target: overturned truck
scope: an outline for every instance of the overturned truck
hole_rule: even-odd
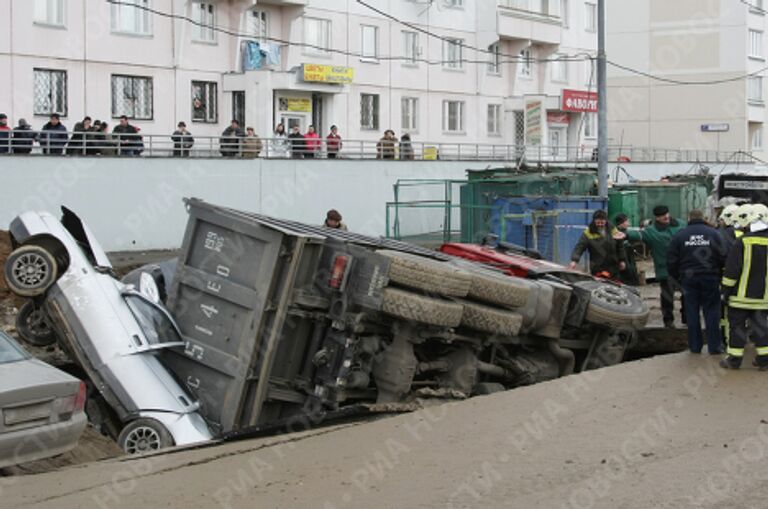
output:
[[[200,411],[215,434],[226,435],[267,426],[303,414],[324,414],[363,403],[403,402],[421,394],[466,397],[548,380],[580,370],[618,363],[635,330],[643,327],[649,310],[630,289],[603,282],[587,281],[581,286],[553,277],[532,280],[509,276],[493,268],[412,245],[248,213],[190,199],[185,201],[190,217],[183,242],[182,253],[168,291],[168,307],[179,325],[186,347],[162,350],[163,360],[200,403]],[[612,320],[606,320],[600,306],[608,306]]]

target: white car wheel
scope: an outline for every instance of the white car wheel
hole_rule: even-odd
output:
[[[174,441],[167,429],[159,422],[153,419],[145,418],[141,418],[128,423],[123,429],[118,438],[118,445],[125,452],[129,454],[138,454],[150,452],[164,448],[174,446]]]
[[[8,257],[5,267],[5,277],[9,287],[16,295],[27,297],[35,297],[43,294],[55,281],[57,277],[57,265],[54,257],[47,249],[34,245],[24,245],[13,251]]]

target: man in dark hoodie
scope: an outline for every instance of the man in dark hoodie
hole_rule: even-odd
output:
[[[54,154],[58,155],[62,154],[68,139],[67,128],[60,122],[60,118],[58,114],[54,113],[50,115],[49,120],[42,128],[38,138],[44,154]]]
[[[688,225],[673,236],[668,249],[667,263],[669,276],[680,283],[684,297],[684,311],[687,317],[689,350],[694,353],[700,353],[703,346],[702,332],[700,324],[700,312],[703,312],[706,327],[708,351],[711,355],[723,353],[722,340],[720,333],[720,276],[722,267],[725,261],[725,244],[719,232],[705,222],[702,210],[690,210]]]
[[[18,125],[12,130],[12,150],[14,154],[27,154],[31,153],[36,135],[27,121],[23,118],[18,120]]]
[[[687,225],[683,220],[670,218],[668,206],[660,205],[653,208],[654,222],[642,230],[629,230],[626,235],[627,239],[632,242],[643,241],[651,251],[654,264],[655,275],[660,286],[662,314],[665,327],[674,328],[674,293],[677,285],[674,280],[669,278],[667,267],[667,256],[669,245],[673,236]],[[681,317],[682,323],[686,323],[686,318],[684,312],[684,297],[681,297]]]

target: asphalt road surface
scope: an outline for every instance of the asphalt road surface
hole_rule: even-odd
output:
[[[516,390],[428,408],[415,413],[297,433],[134,459],[113,459],[38,475],[0,478],[0,507],[15,508],[305,508],[566,508],[764,508],[768,506],[768,434],[767,375],[747,366],[739,372],[720,370],[715,357],[684,353],[629,363]]]

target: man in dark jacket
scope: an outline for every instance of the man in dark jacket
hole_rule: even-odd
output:
[[[16,154],[27,154],[31,153],[36,134],[26,120],[22,118],[18,120],[18,125],[12,130],[12,151]]]
[[[114,141],[119,148],[118,155],[123,155],[136,156],[140,154],[143,149],[143,144],[137,128],[129,123],[127,116],[124,115],[120,117],[119,125],[115,126],[113,130],[113,135]]]
[[[181,121],[177,124],[177,130],[172,135],[172,140],[174,143],[173,157],[188,157],[190,153],[190,149],[194,144],[194,139],[190,132],[187,129],[185,122]]]
[[[68,139],[67,129],[64,125],[60,123],[60,118],[58,114],[54,113],[50,115],[49,120],[42,128],[38,138],[44,154],[54,154],[58,155],[62,154]]]
[[[639,279],[636,262],[636,254],[634,248],[629,240],[624,239],[619,241],[620,245],[624,252],[625,269],[621,270],[619,274],[619,278],[622,283],[635,286],[639,285]],[[615,225],[618,231],[625,234],[631,225],[627,214],[619,213],[615,218]]]
[[[82,121],[76,123],[73,129],[73,133],[69,141],[66,153],[69,155],[86,155],[87,151],[87,143],[86,139],[90,130],[91,132],[92,124],[91,126],[92,121],[91,117],[87,116]]]
[[[0,113],[0,153],[11,153],[11,131],[7,123],[7,115],[3,113]]]
[[[689,225],[675,234],[671,240],[667,255],[667,264],[669,276],[680,283],[684,297],[684,310],[687,319],[689,351],[700,354],[703,346],[702,332],[700,322],[700,311],[703,312],[706,327],[708,351],[711,354],[719,354],[723,352],[720,330],[720,299],[719,284],[721,271],[725,258],[725,244],[719,232],[705,222],[702,210],[692,210],[689,214]]]
[[[304,135],[300,131],[300,127],[296,125],[292,127],[292,131],[287,137],[289,141],[290,145],[291,154],[292,158],[303,158],[305,153],[305,142]]]
[[[223,157],[237,157],[240,153],[240,146],[241,140],[245,137],[245,133],[242,128],[240,128],[239,123],[236,119],[232,119],[230,126],[223,131],[220,140],[220,151]]]
[[[599,277],[616,278],[621,270],[625,268],[625,256],[621,241],[615,238],[617,231],[607,220],[607,213],[602,210],[596,210],[593,215],[593,220],[580,238],[572,253],[570,268],[575,268],[583,253],[587,251],[590,257],[590,273]]]

